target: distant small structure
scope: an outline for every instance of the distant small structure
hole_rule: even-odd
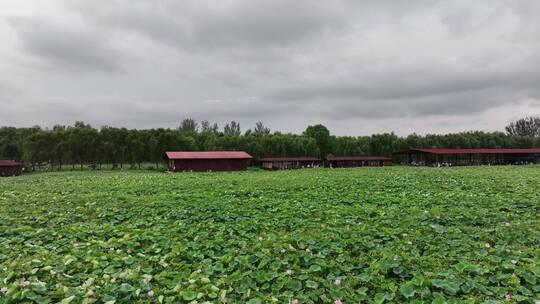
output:
[[[290,169],[313,168],[318,168],[322,166],[322,160],[318,158],[314,157],[264,157],[259,160],[262,168],[268,170],[279,170]]]
[[[423,166],[450,166],[473,165],[487,165],[528,164],[538,163],[540,156],[540,149],[536,148],[526,149],[444,149],[422,148],[413,148],[407,150],[396,152],[395,155],[401,155],[406,157],[405,162],[410,165]]]
[[[15,160],[14,160],[8,159],[10,160],[0,160],[0,177],[18,176],[22,174],[23,169],[23,165]]]
[[[221,171],[241,171],[246,170],[248,165],[252,158],[248,153],[241,151],[199,151],[195,152],[189,151],[169,151],[165,153],[168,160],[168,169],[172,172],[187,172],[194,171],[198,172]]]
[[[392,159],[387,157],[379,156],[351,156],[329,157],[331,156],[324,158],[324,166],[328,168],[349,168],[353,167],[374,166],[386,166],[392,164]]]

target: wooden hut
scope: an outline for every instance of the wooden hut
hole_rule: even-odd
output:
[[[377,156],[344,156],[340,157],[325,157],[324,162],[325,167],[330,168],[348,168],[352,167],[375,166],[383,166],[392,164],[392,159],[387,157]]]
[[[318,158],[312,157],[264,157],[259,160],[262,168],[268,170],[298,169],[305,168],[317,168],[322,166],[322,160]]]
[[[14,160],[0,160],[0,176],[2,177],[15,176],[21,175],[23,170],[23,165],[20,163]]]
[[[200,151],[196,152],[174,151],[170,151],[166,153],[168,161],[168,167],[170,172],[184,172],[197,171],[201,172],[218,171],[239,171],[246,170],[248,165],[252,158],[248,153],[241,151]]]

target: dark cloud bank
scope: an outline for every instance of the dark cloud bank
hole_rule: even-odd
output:
[[[443,132],[475,129],[490,130],[501,129],[509,120],[526,115],[540,114],[540,23],[533,11],[540,12],[540,3],[536,1],[490,1],[488,7],[484,1],[257,1],[240,0],[212,1],[167,1],[114,0],[103,3],[76,0],[58,2],[40,13],[26,14],[24,8],[1,14],[0,35],[8,37],[2,69],[0,92],[0,124],[17,126],[39,124],[49,125],[84,120],[92,123],[136,127],[174,127],[181,118],[188,116],[220,122],[237,118],[246,126],[262,120],[275,129],[297,132],[310,123],[325,122],[336,134],[366,134],[372,132],[396,131],[401,134],[412,132]],[[17,7],[21,5],[14,1],[8,5]]]

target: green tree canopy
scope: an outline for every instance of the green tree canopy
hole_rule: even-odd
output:
[[[321,124],[316,124],[318,125],[308,126],[303,134],[311,138],[315,139],[320,152],[320,157],[324,157],[330,153],[332,148],[332,139],[330,135],[328,128]]]
[[[540,117],[526,117],[510,123],[506,128],[507,133],[511,135],[527,136],[532,137],[540,137]]]

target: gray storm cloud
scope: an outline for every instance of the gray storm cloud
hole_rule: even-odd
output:
[[[14,18],[9,21],[11,25],[18,35],[22,43],[22,48],[30,54],[43,59],[53,67],[68,70],[75,72],[93,71],[112,72],[120,72],[119,54],[114,50],[108,47],[106,40],[91,32],[91,30],[73,28],[66,24],[58,24],[48,19],[34,18],[30,19],[18,18]]]
[[[472,129],[501,130],[508,121],[517,117],[540,113],[540,73],[536,67],[540,62],[540,23],[534,12],[540,11],[540,3],[534,0],[500,1],[427,1],[368,0],[362,1],[295,1],[277,0],[171,1],[113,0],[106,4],[80,0],[43,2],[6,0],[7,11],[0,12],[0,36],[6,43],[0,54],[6,60],[0,63],[1,80],[8,85],[0,86],[1,125],[51,125],[82,120],[98,125],[102,124],[142,128],[149,127],[175,127],[182,118],[188,116],[220,122],[235,119],[247,127],[261,120],[277,130],[299,132],[308,124],[322,122],[337,134],[395,131],[399,133],[462,131]],[[9,88],[16,88],[17,94],[7,93]]]
[[[137,1],[119,0],[113,2],[105,9],[87,1],[74,1],[71,5],[73,9],[79,11],[95,24],[106,24],[142,34],[154,40],[175,45],[182,48],[200,51],[227,48],[249,48],[293,45],[312,38],[317,37],[329,30],[346,26],[349,23],[341,18],[345,12],[346,7],[339,2],[327,1],[275,1],[271,0],[253,1],[229,1],[209,2],[188,0],[190,1]]]

